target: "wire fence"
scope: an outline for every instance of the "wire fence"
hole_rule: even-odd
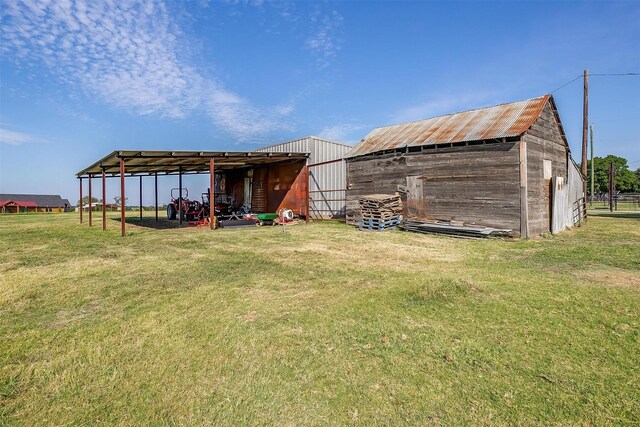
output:
[[[613,197],[613,211],[640,211],[640,194],[615,194]],[[610,202],[608,194],[596,195],[588,201],[588,208],[600,210],[603,209],[610,210]]]

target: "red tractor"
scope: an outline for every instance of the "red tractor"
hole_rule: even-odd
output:
[[[182,220],[191,221],[197,221],[209,216],[208,202],[205,204],[195,200],[188,200],[188,190],[183,187],[183,197],[181,198],[182,206]],[[170,220],[176,220],[179,211],[180,193],[178,188],[171,189],[171,201],[167,207],[167,218]]]

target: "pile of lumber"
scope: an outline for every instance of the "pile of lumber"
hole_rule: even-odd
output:
[[[463,225],[451,222],[439,221],[429,221],[405,220],[400,227],[405,230],[415,232],[429,234],[443,234],[457,237],[468,238],[503,237],[512,235],[512,229],[497,229],[489,227]]]
[[[393,195],[383,194],[374,194],[359,198],[360,214],[359,226],[360,230],[377,231],[383,231],[383,230],[396,227],[402,221],[402,201],[398,194]]]

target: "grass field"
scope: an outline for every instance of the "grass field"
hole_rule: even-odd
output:
[[[465,240],[397,232],[362,233],[338,222],[291,226],[284,234],[277,228],[222,230],[176,229],[154,230],[129,224],[127,239],[120,238],[117,220],[109,220],[109,231],[77,224],[76,215],[0,215],[0,424],[11,425],[358,425],[387,424],[496,425],[531,424],[612,425],[640,424],[640,213],[592,215],[586,226],[556,236],[527,241]]]

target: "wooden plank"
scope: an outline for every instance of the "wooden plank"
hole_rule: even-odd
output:
[[[527,144],[524,140],[519,143],[520,185],[520,236],[526,238],[529,236],[528,231],[528,202],[527,185],[528,181],[527,176]]]
[[[406,203],[408,207],[416,203],[420,204],[420,209],[410,209],[412,213],[427,216],[436,216],[441,219],[466,221],[484,225],[511,228],[518,234],[520,223],[520,207],[518,147],[513,142],[504,144],[492,144],[467,147],[457,147],[453,149],[364,159],[348,159],[346,163],[349,186],[347,193],[347,215],[356,214],[359,207],[353,204],[352,200],[373,192],[391,193],[400,189],[408,192]],[[410,177],[419,177],[423,184],[421,198],[416,185]]]

